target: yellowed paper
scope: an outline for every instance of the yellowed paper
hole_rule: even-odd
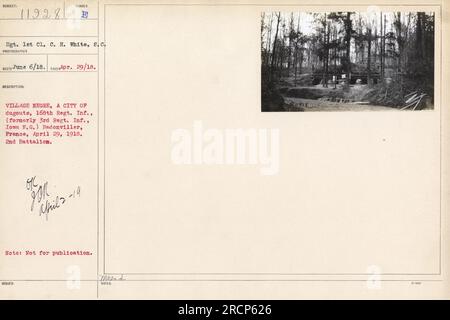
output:
[[[335,1],[172,1],[1,1],[0,11],[0,133],[0,297],[4,299],[40,298],[45,299],[295,299],[330,298],[385,299],[449,298],[448,212],[449,72],[449,1]],[[345,22],[351,20],[354,32],[345,39]],[[351,64],[346,66],[346,43]]]

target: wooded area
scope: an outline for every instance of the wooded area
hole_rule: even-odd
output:
[[[405,110],[433,109],[434,97],[434,13],[416,12],[383,12],[371,10],[363,12],[327,12],[317,13],[295,12],[288,13],[276,12],[263,12],[261,18],[262,111],[307,111],[311,108],[320,111],[320,105],[326,109],[331,106],[337,110],[358,109],[380,106]]]

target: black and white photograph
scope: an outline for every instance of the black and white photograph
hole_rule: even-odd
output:
[[[366,11],[357,12],[261,12],[261,112],[306,111],[413,111],[434,109],[435,43],[435,12],[384,12],[375,7],[369,7]]]

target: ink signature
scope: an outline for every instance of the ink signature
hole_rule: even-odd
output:
[[[102,282],[120,281],[126,280],[125,279],[123,274],[118,275],[120,276],[112,275],[101,275],[100,280]]]
[[[64,196],[60,195],[51,195],[49,191],[49,185],[48,180],[42,183],[38,183],[34,175],[33,177],[26,179],[26,190],[28,191],[31,198],[31,204],[30,211],[34,213],[38,211],[39,216],[44,216],[47,222],[48,220],[49,214],[66,204],[68,200],[72,198],[76,198],[81,196],[81,189],[78,185],[71,193]]]

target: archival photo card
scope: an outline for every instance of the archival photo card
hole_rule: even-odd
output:
[[[359,12],[261,12],[261,112],[280,111],[404,111],[434,110],[435,42],[435,12],[383,12],[377,7],[370,7],[366,10]]]

